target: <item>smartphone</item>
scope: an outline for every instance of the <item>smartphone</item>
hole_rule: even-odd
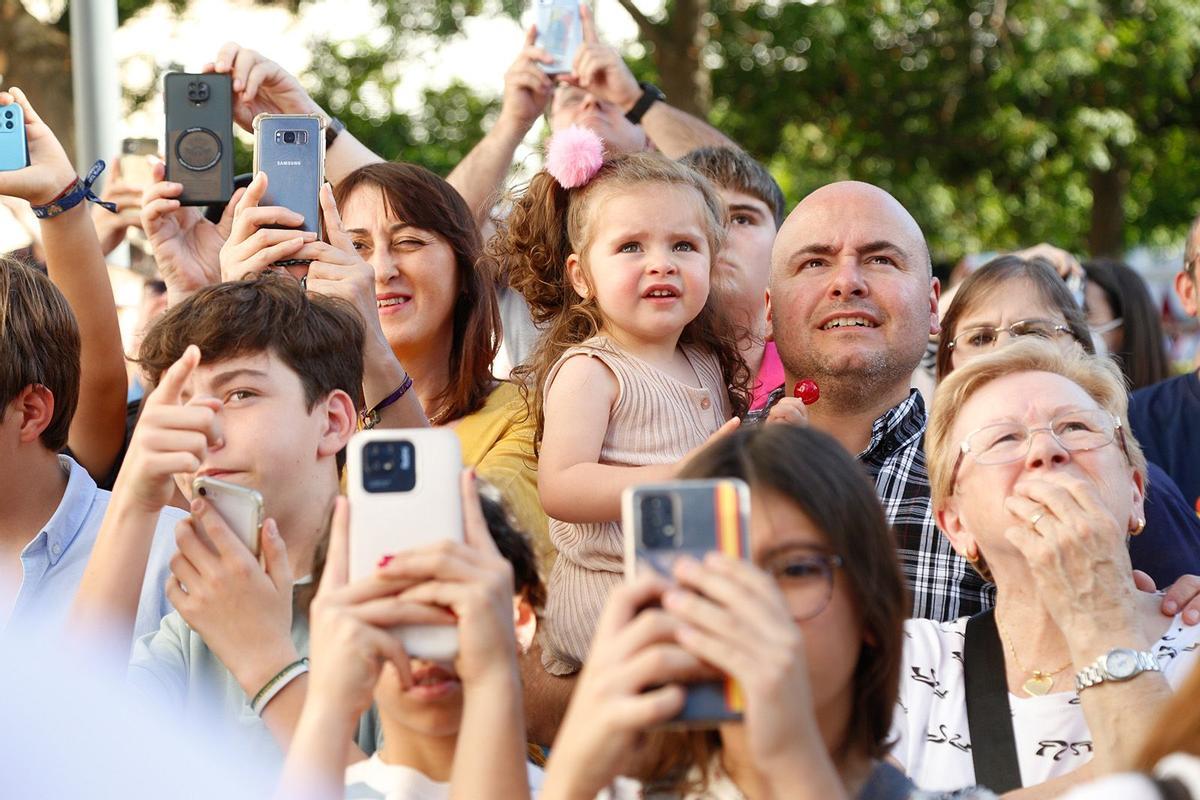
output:
[[[451,430],[434,428],[367,430],[353,436],[348,446],[347,492],[350,504],[349,579],[354,580],[373,574],[384,556],[446,539],[463,540],[463,525],[460,477],[463,466],[458,436]],[[451,661],[459,651],[457,629],[453,626],[406,626],[397,632],[409,656],[436,661]]]
[[[319,114],[305,115],[260,114],[254,118],[254,173],[265,172],[268,179],[268,187],[260,206],[280,206],[301,214],[304,219],[298,229],[316,233],[319,240],[323,237],[322,219],[319,195],[324,179],[324,157],[325,153],[324,120]],[[302,261],[288,261],[278,263],[307,263]]]
[[[173,72],[164,77],[164,89],[166,120],[166,180],[181,183],[184,187],[179,199],[183,205],[206,205],[228,202],[233,192],[233,115],[231,79],[229,75],[213,73],[196,74]]]
[[[0,171],[14,171],[29,166],[28,151],[22,106],[14,102],[0,107]]]
[[[630,487],[622,493],[622,522],[625,550],[625,576],[631,581],[647,568],[669,577],[674,561],[684,554],[701,560],[708,552],[717,551],[742,560],[749,558],[749,487],[739,479],[712,479],[708,480],[683,480]],[[723,722],[741,719],[744,703],[741,689],[730,677],[720,681],[694,683],[687,687],[685,704],[680,714],[668,723],[669,727],[709,727]]]
[[[576,53],[583,40],[581,19],[578,0],[534,0],[536,7],[537,45],[546,51],[555,60],[550,64],[538,64],[548,75],[571,73]]]
[[[154,182],[150,158],[158,155],[158,140],[151,138],[124,138],[121,145],[120,168],[122,179],[126,184],[136,188],[143,189]]]
[[[192,483],[193,497],[203,497],[209,502],[235,534],[257,558],[261,551],[261,530],[263,521],[264,507],[262,495],[258,491],[217,479],[205,477],[196,477]]]

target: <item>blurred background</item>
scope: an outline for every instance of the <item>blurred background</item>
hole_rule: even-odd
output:
[[[791,203],[829,180],[852,178],[880,184],[897,196],[923,225],[943,279],[958,265],[980,263],[980,255],[1045,241],[1086,257],[1120,257],[1144,275],[1167,321],[1176,360],[1190,365],[1196,356],[1197,333],[1177,306],[1169,283],[1181,264],[1182,243],[1200,194],[1200,2],[1189,0],[596,0],[596,18],[603,37],[620,48],[638,76],[662,86],[672,104],[706,117],[771,168]],[[503,73],[522,45],[522,29],[534,16],[527,0],[90,0],[85,9],[115,6],[115,28],[101,57],[120,85],[118,118],[105,138],[162,137],[161,76],[173,69],[198,71],[228,39],[259,50],[297,74],[320,103],[385,158],[415,161],[445,175],[482,135],[499,109]],[[72,16],[67,0],[0,0],[0,84],[22,86],[68,148],[76,141],[72,76]],[[0,251],[18,248],[29,234],[0,208]],[[520,152],[516,178],[538,166],[539,123]],[[115,268],[119,304],[131,307],[141,295],[141,278],[125,287]],[[250,170],[249,139],[241,141],[239,171]]]

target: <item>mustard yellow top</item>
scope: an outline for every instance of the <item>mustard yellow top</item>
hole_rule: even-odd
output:
[[[478,476],[499,490],[516,521],[529,536],[542,572],[548,574],[556,552],[549,538],[547,517],[541,505],[537,482],[537,461],[534,455],[534,439],[536,427],[517,386],[509,382],[501,382],[493,391],[481,409],[449,424],[459,437],[464,465],[474,467]]]

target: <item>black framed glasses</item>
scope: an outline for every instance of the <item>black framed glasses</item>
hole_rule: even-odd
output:
[[[1047,339],[1052,339],[1064,336],[1073,336],[1069,327],[1063,322],[1044,319],[1028,319],[1015,322],[1008,326],[974,326],[961,331],[947,344],[950,349],[969,354],[987,351],[995,347],[1003,335],[1012,338],[1026,336],[1036,336]]]
[[[838,555],[810,550],[793,550],[769,557],[762,562],[761,567],[776,580],[780,588],[785,594],[795,619],[802,621],[814,618],[826,608],[832,595],[834,571],[843,566],[843,559]]]
[[[999,465],[1024,459],[1030,451],[1034,436],[1040,432],[1047,432],[1065,451],[1082,452],[1098,449],[1119,440],[1123,452],[1128,456],[1120,420],[1107,411],[1100,409],[1067,411],[1054,418],[1049,425],[1031,428],[1020,423],[1011,421],[999,422],[986,425],[972,432],[960,443],[958,456],[951,474],[950,486],[952,493],[964,458],[969,453],[979,465]]]

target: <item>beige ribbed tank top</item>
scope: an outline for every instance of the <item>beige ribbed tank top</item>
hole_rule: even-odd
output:
[[[637,466],[677,463],[714,433],[732,414],[728,393],[716,355],[681,345],[701,387],[690,386],[622,349],[609,338],[599,335],[565,351],[549,372],[543,390],[547,392],[562,365],[572,356],[585,355],[600,359],[613,373],[618,383],[618,394],[611,411],[599,462],[608,465]],[[608,593],[621,579],[623,568],[623,540],[619,520],[603,523],[569,523],[550,518],[549,535],[559,554],[550,575],[547,607],[544,614],[543,665],[553,674],[569,674],[580,669]]]

